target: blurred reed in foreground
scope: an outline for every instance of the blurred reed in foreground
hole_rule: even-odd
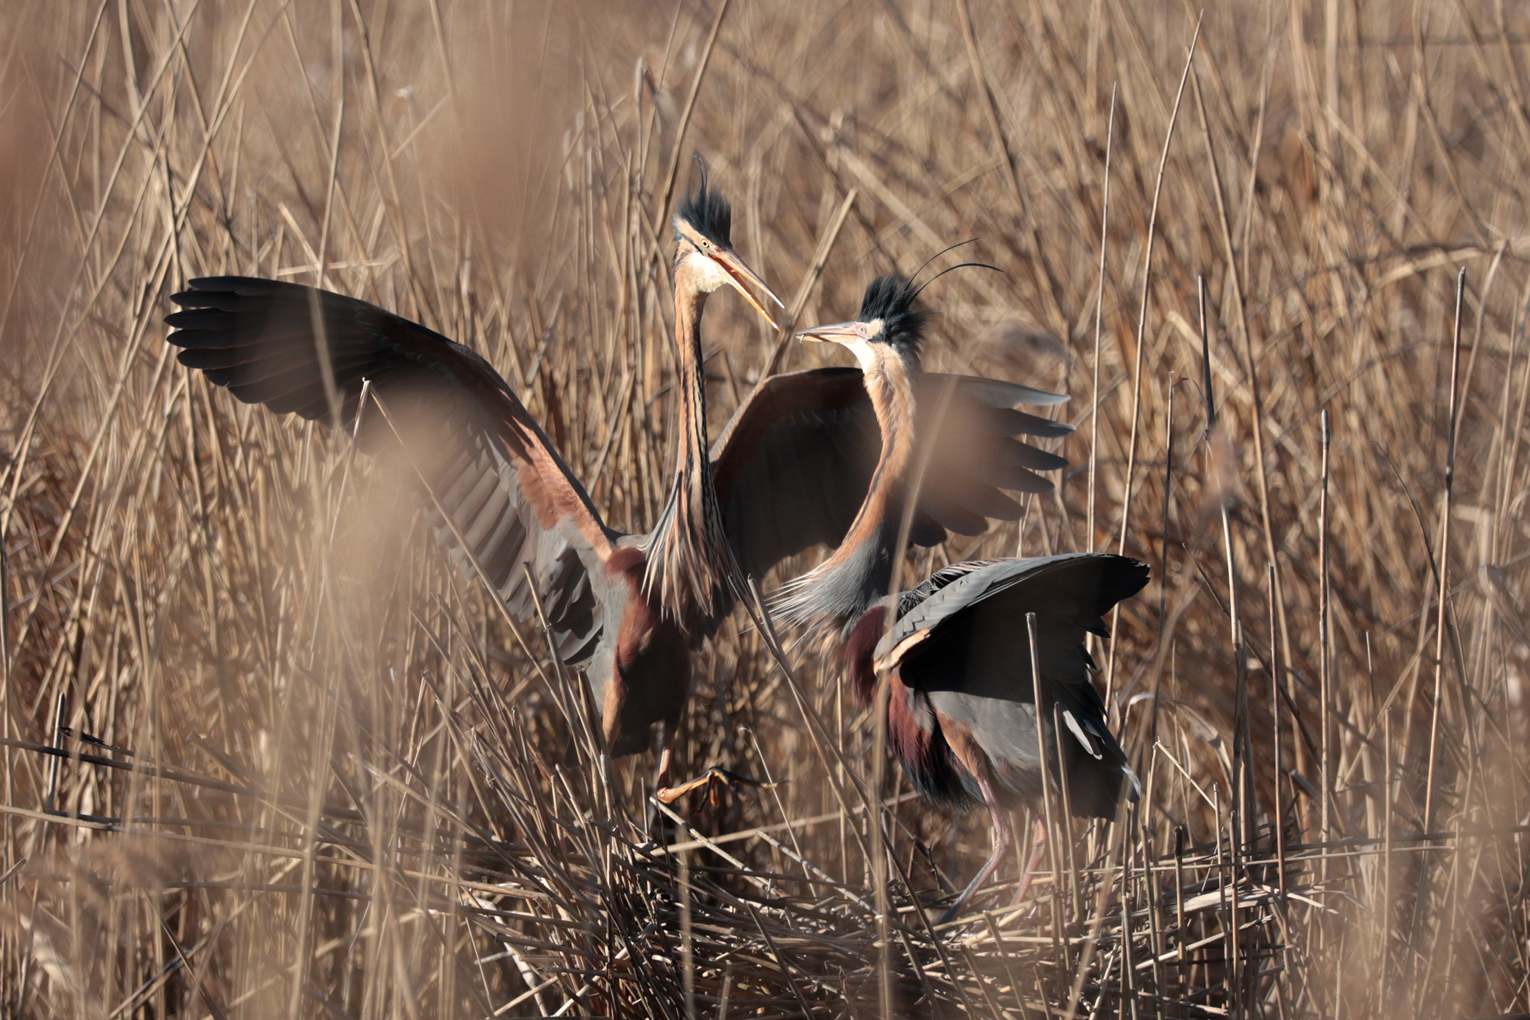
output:
[[[978,0],[822,4],[686,2],[666,10],[605,3],[49,4],[24,0],[0,11],[0,655],[5,674],[0,861],[0,1015],[49,1017],[798,1016],[1509,1016],[1530,1014],[1525,576],[1530,277],[1530,15],[1511,5],[1228,4],[1206,13]],[[445,564],[407,495],[334,436],[242,406],[174,362],[161,323],[170,290],[199,273],[238,272],[320,284],[374,301],[474,346],[515,386],[615,526],[646,529],[662,503],[673,448],[667,214],[698,150],[735,204],[734,242],[807,324],[850,316],[867,279],[967,238],[1006,274],[955,274],[938,284],[931,369],[979,371],[1071,393],[1070,473],[1017,524],[913,558],[911,577],[970,556],[1117,548],[1152,563],[1156,581],[1120,612],[1099,680],[1148,793],[1118,826],[1073,827],[1031,904],[934,938],[915,903],[960,886],[986,854],[986,820],[943,817],[919,805],[894,767],[870,788],[872,727],[852,709],[833,648],[787,640],[789,675],[739,614],[701,657],[680,776],[717,762],[783,785],[680,804],[664,847],[649,843],[648,761],[605,759],[590,738],[582,686]],[[714,430],[762,374],[822,359],[721,301],[707,319]],[[890,939],[879,945],[876,875],[886,875]]]

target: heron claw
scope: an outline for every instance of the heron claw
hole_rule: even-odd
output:
[[[754,779],[714,765],[700,776],[677,785],[661,787],[655,793],[656,798],[665,805],[670,805],[686,794],[705,787],[715,805],[718,799],[718,786],[743,785],[766,789],[773,789],[777,787],[777,783]]]

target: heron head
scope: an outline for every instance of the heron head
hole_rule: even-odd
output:
[[[838,343],[850,349],[864,368],[869,367],[880,351],[896,353],[906,364],[918,366],[929,312],[916,304],[918,290],[912,280],[893,275],[885,275],[877,278],[867,287],[857,319],[848,322],[812,327],[797,334],[800,340]]]
[[[731,243],[731,206],[715,189],[709,189],[704,174],[699,188],[684,198],[674,216],[673,225],[677,245],[676,262],[677,285],[683,270],[701,293],[710,293],[725,285],[734,287],[773,328],[777,325],[750,287],[756,289],[779,307],[785,306],[757,274],[733,251]]]

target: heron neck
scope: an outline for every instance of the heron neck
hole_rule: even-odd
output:
[[[831,619],[851,623],[889,594],[906,497],[909,473],[915,466],[913,437],[914,395],[908,367],[894,350],[879,347],[871,363],[864,366],[864,380],[881,432],[882,446],[865,498],[843,541],[830,557],[811,572],[787,584],[777,598],[776,612],[789,623],[807,623]]]
[[[899,355],[890,350],[879,350],[875,361],[866,368],[863,378],[876,416],[882,439],[881,449],[866,496],[836,556],[860,544],[875,542],[890,550],[901,527],[910,472],[915,468],[913,434],[915,400],[909,370]],[[892,580],[889,575],[883,578],[879,597],[886,594]]]
[[[708,462],[704,368],[702,357],[700,324],[702,312],[708,295],[694,286],[683,285],[677,278],[675,314],[678,361],[677,382],[680,393],[680,420],[675,472],[677,481],[685,479],[687,488],[693,492],[710,491],[710,472],[706,470]]]
[[[707,297],[684,262],[676,272],[675,319],[680,413],[674,479],[666,505],[648,543],[649,554],[644,584],[666,615],[683,620],[696,611],[709,618],[721,614],[725,602],[731,559],[723,538],[708,457],[706,410],[699,320]]]

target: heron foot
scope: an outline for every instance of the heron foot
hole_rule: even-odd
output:
[[[670,805],[683,796],[698,789],[705,789],[714,805],[718,803],[721,787],[739,785],[767,789],[777,788],[777,783],[763,781],[742,775],[720,767],[713,766],[700,776],[674,786],[663,786],[656,790],[655,797],[663,804]]]

